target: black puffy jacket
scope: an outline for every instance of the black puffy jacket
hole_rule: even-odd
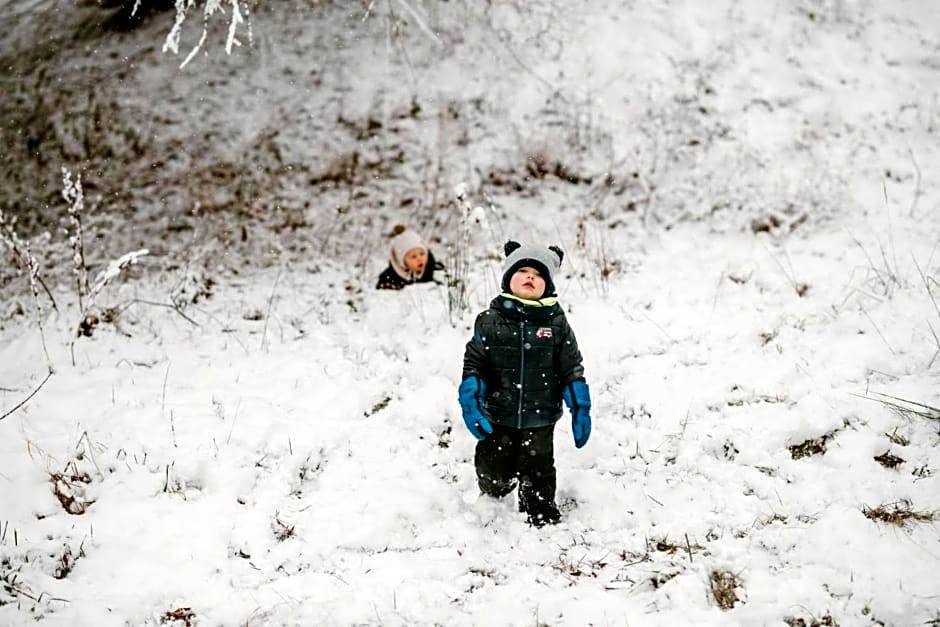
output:
[[[551,425],[562,416],[562,391],[569,382],[583,379],[582,359],[575,336],[561,308],[556,304],[540,306],[527,305],[512,297],[501,295],[492,301],[490,307],[476,317],[473,338],[467,343],[464,356],[463,377],[478,376],[486,385],[484,408],[490,420],[503,425],[518,428],[530,428]]]

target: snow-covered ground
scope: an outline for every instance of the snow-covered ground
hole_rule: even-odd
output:
[[[307,228],[268,268],[219,275],[211,297],[187,306],[184,314],[139,302],[70,352],[69,291],[58,291],[61,314],[45,317],[45,339],[56,372],[27,404],[0,423],[0,624],[99,625],[865,625],[940,625],[940,535],[936,520],[910,520],[901,526],[873,519],[877,511],[907,511],[928,519],[940,511],[940,418],[889,409],[879,393],[940,408],[940,63],[940,8],[933,2],[704,2],[493,3],[485,21],[466,3],[381,3],[367,21],[330,6],[278,16],[261,11],[253,18],[254,47],[225,59],[199,57],[180,73],[177,57],[153,57],[138,71],[156,84],[169,79],[200,108],[207,78],[224,71],[234,91],[243,54],[245,99],[179,126],[180,133],[213,123],[251,135],[270,102],[295,103],[310,123],[316,110],[399,125],[408,176],[361,185],[390,202],[356,219],[335,215],[339,230],[320,223],[326,205],[348,190],[283,188],[282,201],[307,195]],[[559,293],[578,337],[594,399],[592,439],[576,451],[566,416],[555,432],[562,524],[537,530],[527,526],[512,497],[499,502],[478,496],[472,465],[474,440],[464,428],[456,401],[463,349],[474,314],[496,294],[497,253],[506,237],[565,246]],[[449,263],[457,208],[432,210],[398,202],[413,184],[419,202],[463,180],[488,218],[472,235],[471,310],[453,317],[443,285],[415,286],[394,294],[371,289],[386,255],[379,235],[389,223],[419,217],[436,255]],[[24,315],[6,321],[0,339],[0,412],[12,408],[45,378],[45,360],[35,321]],[[166,301],[180,275],[153,271],[106,292],[108,302]],[[402,39],[382,40],[389,8],[418,13],[440,43],[411,19]],[[303,67],[318,58],[320,89],[302,88],[271,67]],[[301,156],[316,132],[301,126],[281,146]],[[526,179],[525,166],[537,161],[569,176]],[[408,159],[423,146],[441,170],[431,174]],[[430,113],[401,116],[413,96]],[[721,582],[732,582],[734,598],[722,607]],[[365,139],[361,154],[388,156]],[[322,56],[297,53],[313,41]],[[340,33],[332,49],[322,31]]]

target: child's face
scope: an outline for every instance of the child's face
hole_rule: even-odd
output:
[[[412,248],[406,252],[403,260],[406,268],[410,271],[419,274],[424,272],[427,262],[427,252],[422,248]]]
[[[510,279],[510,290],[515,296],[529,300],[537,300],[541,298],[545,290],[545,281],[540,274],[535,268],[525,266],[520,268],[514,273]]]

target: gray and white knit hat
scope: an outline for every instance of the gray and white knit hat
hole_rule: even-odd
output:
[[[564,257],[562,249],[556,246],[549,246],[523,245],[518,242],[511,240],[504,245],[504,250],[506,257],[504,261],[501,289],[505,292],[510,292],[510,281],[513,274],[520,268],[528,266],[537,269],[545,281],[545,290],[543,297],[555,296],[554,276],[561,264]]]

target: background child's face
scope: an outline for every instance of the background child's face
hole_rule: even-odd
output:
[[[418,274],[423,273],[427,263],[427,251],[421,248],[412,248],[406,252],[403,259],[405,267],[410,271]]]
[[[509,286],[512,293],[518,297],[530,300],[537,300],[541,298],[545,290],[545,281],[541,276],[539,272],[534,268],[526,266],[518,269],[511,277]]]

